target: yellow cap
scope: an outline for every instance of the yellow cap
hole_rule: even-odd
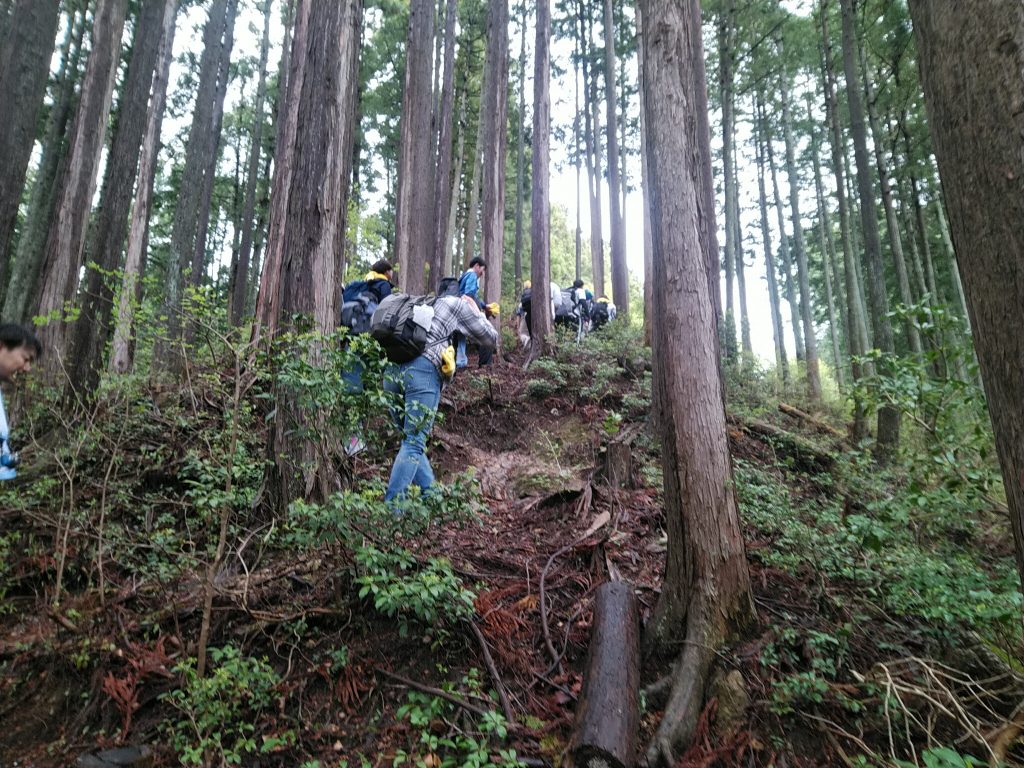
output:
[[[532,284],[530,280],[525,280],[523,284],[523,289],[527,289],[531,288]]]
[[[500,306],[497,302],[493,302],[489,304],[488,303],[487,308],[491,315],[496,315],[500,314]]]

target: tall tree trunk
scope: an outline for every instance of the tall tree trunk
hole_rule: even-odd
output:
[[[209,206],[203,207],[204,191],[204,177],[214,175],[219,139],[216,134],[219,88],[228,24],[233,25],[237,0],[213,0],[204,29],[203,50],[200,60],[199,80],[173,223],[167,267],[165,303],[164,308],[168,318],[169,348],[160,350],[159,360],[173,369],[177,364],[177,354],[169,354],[175,347],[181,326],[180,317],[184,272],[193,265],[201,230],[205,230],[209,217]]]
[[[823,83],[826,113],[830,129],[830,140],[833,174],[836,181],[836,192],[840,216],[840,228],[847,302],[848,351],[851,357],[851,374],[855,386],[866,372],[857,360],[867,352],[868,338],[859,277],[857,270],[849,204],[846,192],[845,151],[843,138],[839,122],[835,75],[833,71],[831,41],[828,25],[828,0],[821,0],[819,14],[822,32],[822,51]],[[866,412],[862,400],[855,395],[853,399],[854,411],[853,415],[852,436],[854,442],[858,443],[866,437],[868,432]]]
[[[33,145],[36,139],[39,111],[45,95],[51,58],[58,25],[60,0],[18,0],[11,10],[10,27],[0,50],[0,104],[5,105],[5,116],[0,122],[0,241],[0,302],[8,282],[11,242]]]
[[[229,0],[224,29],[224,40],[219,52],[217,79],[217,90],[214,105],[212,134],[208,138],[207,155],[208,162],[201,179],[201,187],[199,195],[199,215],[188,283],[195,288],[201,286],[205,280],[209,261],[207,252],[216,252],[217,248],[207,249],[207,235],[210,223],[212,197],[216,180],[223,121],[225,97],[230,77],[230,60],[234,39],[234,29],[237,16],[238,0]]]
[[[449,240],[449,233],[447,225],[452,193],[452,155],[454,112],[454,80],[457,0],[446,0],[444,40],[443,76],[441,89],[437,159],[434,196],[434,215],[435,229],[433,250],[429,273],[431,285],[435,288],[440,278],[445,275],[445,263]]]
[[[528,4],[523,0],[521,4],[520,26],[521,36],[518,66],[518,90],[519,98],[517,128],[516,185],[515,234],[514,246],[515,294],[519,295],[523,285],[522,266],[523,217],[525,189],[524,173],[525,169],[525,143],[524,138],[526,105],[525,98],[525,75],[527,12]],[[573,34],[578,48],[580,43],[578,35]],[[577,205],[577,215],[580,210]]]
[[[110,373],[125,374],[132,368],[132,343],[135,304],[141,294],[140,284],[148,241],[148,230],[156,166],[160,147],[159,141],[165,106],[170,69],[173,58],[173,47],[178,0],[162,0],[161,36],[158,48],[158,60],[153,80],[140,159],[134,206],[131,212],[125,262],[119,295],[118,308],[109,361]]]
[[[789,238],[786,232],[784,204],[779,188],[771,134],[768,128],[767,121],[762,114],[762,128],[767,159],[772,182],[773,196],[780,236],[780,264],[784,281],[783,290],[790,309],[792,328],[795,344],[795,354],[797,361],[804,361],[806,350],[802,328],[802,320],[792,273],[789,245]]]
[[[712,189],[702,189],[710,180],[710,144],[709,132],[683,106],[700,103],[703,87],[700,12],[698,1],[646,0],[641,3],[646,43],[646,100],[654,250],[654,300],[656,321],[653,347],[654,379],[665,468],[665,503],[669,540],[665,581],[651,624],[651,636],[664,647],[683,648],[666,711],[647,753],[648,763],[672,765],[695,731],[714,652],[753,618],[753,606],[741,529],[733,487],[719,365],[717,316],[709,269],[717,270],[718,260],[713,235]]]
[[[878,175],[890,246],[894,263],[902,303],[906,306],[912,305],[913,301],[904,251],[892,193],[891,178],[883,146],[883,139],[875,105],[875,96],[867,70],[865,54],[861,46],[860,57],[867,114],[872,138]],[[913,320],[908,317],[904,324],[909,348],[914,355],[920,357],[923,352],[919,331]]]
[[[81,392],[91,392],[98,383],[103,363],[103,351],[109,337],[114,289],[110,276],[120,268],[135,180],[138,173],[140,151],[147,123],[148,102],[157,63],[168,0],[144,0],[136,20],[132,50],[120,99],[103,185],[99,210],[88,242],[87,254],[97,266],[88,270],[86,289],[70,348],[73,352],[72,383]]]
[[[456,244],[458,212],[460,207],[465,144],[466,122],[466,104],[468,97],[464,91],[461,97],[458,137],[455,155],[455,167],[451,180],[451,188],[449,194],[449,209],[447,215],[447,226],[445,236],[445,245],[439,274],[443,276],[452,274],[452,259]]]
[[[789,184],[790,207],[793,232],[793,248],[796,261],[800,303],[800,312],[805,348],[806,378],[810,402],[821,401],[821,387],[816,332],[813,322],[807,253],[804,240],[802,219],[799,204],[800,182],[796,167],[788,77],[783,71],[780,77],[780,90],[786,167]],[[783,44],[780,36],[777,40],[777,47],[780,59],[783,59]]]
[[[958,307],[965,319],[969,319],[966,297],[960,275],[956,253],[951,237],[942,199],[936,199],[935,203],[936,213],[940,231],[946,254],[949,260],[953,283],[958,303]],[[926,237],[926,230],[922,235]]]
[[[735,136],[733,54],[736,39],[735,18],[735,0],[727,0],[718,13],[719,87],[722,115],[724,211],[725,225],[724,261],[726,288],[725,303],[724,349],[726,361],[735,362],[737,355],[734,299],[735,267],[737,260],[737,250],[743,250],[737,239],[739,209],[736,179],[733,175],[733,161]]]
[[[620,179],[618,129],[616,103],[616,62],[614,24],[612,9],[612,0],[604,0],[604,26],[605,44],[604,48],[606,120],[608,155],[609,206],[611,230],[611,261],[613,300],[624,321],[629,318],[629,279],[625,248],[625,239],[619,195]]]
[[[482,104],[482,115],[486,117],[483,160],[483,206],[481,222],[482,238],[482,251],[487,262],[484,291],[487,301],[501,301],[502,281],[504,251],[505,186],[507,127],[508,55],[509,41],[508,33],[509,19],[508,0],[489,0],[485,87]],[[496,316],[492,321],[497,329],[500,322]]]
[[[637,32],[638,75],[640,106],[639,124],[640,128],[643,217],[644,257],[644,283],[643,287],[644,307],[644,342],[646,346],[651,347],[653,334],[653,235],[650,202],[650,175],[648,163],[645,95],[646,91],[645,80],[645,48],[646,42],[643,36],[642,12],[640,3],[634,0]]]
[[[280,264],[280,322],[282,330],[296,330],[290,318],[301,315],[309,319],[312,330],[329,335],[337,325],[338,298],[336,284],[338,231],[345,227],[345,194],[350,176],[354,135],[355,95],[359,77],[358,60],[362,6],[360,0],[326,3],[315,0],[299,0],[289,97],[298,94],[296,127],[289,143],[279,148],[279,156],[292,168],[287,203],[287,226],[276,247],[284,246],[280,257],[268,257],[268,263]],[[331,460],[295,427],[318,417],[302,411],[287,390],[277,389],[277,411],[272,432],[272,451],[280,459],[269,469],[278,508],[299,497],[323,499],[336,490],[337,479]],[[315,345],[309,352],[313,366],[323,364],[323,351]]]
[[[292,182],[293,166],[293,153],[289,150],[294,144],[298,127],[300,94],[305,75],[306,50],[310,5],[300,0],[295,5],[289,0],[288,10],[292,12],[292,24],[286,24],[284,45],[280,64],[278,93],[276,109],[274,173],[269,201],[268,228],[263,266],[256,301],[253,341],[259,344],[275,335],[280,315],[280,291],[281,259],[284,249],[289,194]],[[298,50],[303,55],[293,55]]]
[[[847,86],[847,94],[854,145],[865,252],[869,274],[869,291],[875,347],[889,355],[895,354],[891,326],[888,315],[889,307],[885,283],[876,213],[876,204],[869,163],[864,110],[860,93],[860,79],[857,72],[855,19],[853,9],[853,0],[840,0],[842,15],[843,62]],[[877,432],[876,457],[883,462],[889,460],[899,445],[900,412],[894,406],[886,405],[879,408]],[[883,360],[880,371],[884,374],[892,370],[889,361]]]
[[[777,283],[777,272],[772,248],[765,180],[765,163],[763,145],[764,138],[762,106],[758,95],[756,110],[758,117],[754,125],[754,136],[758,181],[761,233],[766,270],[766,276],[775,346],[776,362],[784,386],[788,384],[790,379],[787,353],[784,340],[784,329],[780,308],[780,298]]]
[[[594,48],[592,32],[592,14],[588,12],[583,0],[579,2],[579,19],[581,30],[581,36],[585,38],[583,61],[583,75],[587,106],[585,113],[585,128],[588,164],[588,178],[591,242],[592,269],[595,295],[601,297],[606,295],[605,276],[605,264],[601,200],[602,172],[600,142],[600,122],[598,102],[597,71],[591,68],[591,59]]]
[[[12,322],[26,322],[31,315],[49,223],[52,219],[57,190],[56,181],[65,159],[67,127],[74,110],[75,87],[79,80],[87,13],[85,9],[80,10],[72,8],[67,13],[67,33],[63,45],[61,64],[55,82],[54,104],[50,111],[43,140],[40,162],[36,172],[23,229],[19,238],[9,285],[3,305],[2,317]]]
[[[530,360],[536,359],[545,353],[549,335],[553,332],[553,322],[550,291],[550,208],[549,185],[550,107],[550,53],[551,25],[550,6],[546,1],[536,5],[536,29],[534,55],[534,90],[532,148],[531,254],[532,297],[531,302],[531,340]]]
[[[483,145],[483,133],[485,122],[482,117],[478,115],[476,138],[473,149],[474,160],[471,178],[471,186],[467,200],[467,205],[465,215],[463,243],[463,260],[461,265],[455,266],[453,272],[457,273],[461,272],[472,258],[475,252],[475,241],[479,216]]]
[[[41,273],[41,283],[36,303],[37,314],[48,317],[48,323],[40,328],[40,341],[51,352],[42,359],[46,377],[51,383],[65,366],[66,351],[66,327],[63,315],[64,305],[74,299],[78,286],[88,222],[111,104],[114,83],[120,56],[120,46],[127,8],[127,0],[97,0],[91,36],[91,47],[81,91],[81,97],[71,134],[68,162],[58,185],[57,207],[48,232]]]
[[[811,158],[813,168],[818,222],[818,231],[823,263],[823,273],[828,309],[830,339],[832,347],[834,372],[837,386],[841,393],[845,391],[844,361],[841,352],[835,297],[832,280],[833,268],[836,253],[831,221],[825,200],[819,153],[819,137],[817,125],[812,125],[810,138]],[[813,114],[810,94],[808,94],[808,113]]]
[[[264,23],[260,54],[260,65],[256,95],[253,110],[253,131],[247,166],[246,192],[241,224],[241,240],[238,259],[230,283],[229,321],[236,327],[241,324],[248,291],[248,280],[254,236],[256,197],[260,179],[259,165],[262,149],[264,104],[265,100],[271,14],[273,4],[272,0],[264,0]]]
[[[742,364],[746,365],[753,360],[753,353],[745,276],[746,265],[743,244],[742,225],[739,214],[739,204],[736,200],[736,217],[734,221],[735,233],[734,239],[737,245],[736,250],[736,276],[739,300],[740,318],[740,330],[741,348],[744,356]],[[735,187],[738,198],[739,177],[736,154],[734,152],[732,174],[733,178],[736,182]],[[733,146],[737,147],[734,135]]]
[[[400,126],[399,163],[395,221],[396,243],[395,251],[398,264],[398,279],[404,291],[414,294],[423,294],[426,287],[425,269],[426,255],[424,244],[434,242],[431,219],[433,212],[432,194],[433,184],[430,117],[434,12],[432,0],[411,0],[406,47],[406,65]]]
[[[960,260],[960,275],[963,283],[1005,487],[1020,577],[1024,583],[1024,337],[1019,331],[1024,324],[1024,241],[1019,224],[1024,218],[1024,153],[1022,147],[1024,88],[1024,9],[1016,0],[993,0],[964,13],[957,3],[911,0],[910,4],[931,131],[949,217],[949,229]]]

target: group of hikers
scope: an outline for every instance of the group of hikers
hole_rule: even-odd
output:
[[[392,264],[385,260],[377,261],[363,279],[352,281],[344,287],[341,320],[350,335],[368,333],[379,342],[390,362],[383,388],[396,396],[391,416],[404,437],[391,469],[385,500],[389,502],[402,497],[412,484],[426,491],[434,483],[434,475],[425,448],[441,398],[441,392],[457,371],[468,367],[467,342],[474,342],[479,350],[479,367],[489,366],[498,341],[498,331],[489,320],[500,315],[498,303],[485,304],[480,295],[480,285],[487,268],[486,260],[475,256],[460,276],[440,279],[434,296],[411,296],[394,291]],[[598,328],[615,317],[615,306],[604,297],[595,300],[581,279],[575,281],[572,287],[564,290],[555,284],[551,286],[552,314],[557,323],[568,323],[566,318],[581,328]],[[526,280],[515,314],[521,318],[520,337],[529,342],[531,331],[531,284]],[[362,392],[363,362],[355,358],[343,376],[349,392]],[[344,444],[351,455],[364,447],[358,435],[351,435]]]
[[[479,366],[489,366],[499,338],[497,328],[489,321],[501,313],[498,303],[485,304],[479,293],[488,266],[483,258],[475,256],[461,276],[441,279],[435,295],[417,296],[397,292],[393,283],[394,268],[387,260],[376,261],[363,279],[350,282],[344,288],[340,320],[350,335],[368,334],[378,341],[390,363],[383,388],[396,396],[392,417],[404,437],[392,467],[385,497],[387,502],[403,496],[412,484],[426,491],[435,480],[425,449],[444,387],[458,371],[469,366],[467,346],[470,341],[479,349]],[[576,280],[570,289],[551,284],[552,315],[557,323],[588,330],[599,328],[615,317],[615,306],[603,296],[596,300],[581,280]],[[35,333],[17,324],[0,324],[0,383],[11,383],[19,373],[27,373],[44,350]],[[9,424],[0,390],[0,480],[13,479],[18,456],[10,448]],[[530,281],[526,281],[515,313],[520,319],[520,336],[528,343],[531,336],[532,293]],[[355,355],[342,375],[346,389],[352,393],[362,392],[365,364]],[[344,447],[350,455],[364,448],[360,436],[349,436]]]

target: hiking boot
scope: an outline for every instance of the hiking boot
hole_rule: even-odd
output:
[[[355,435],[352,435],[347,438],[344,443],[344,450],[348,456],[354,456],[363,451],[366,447],[364,441]]]

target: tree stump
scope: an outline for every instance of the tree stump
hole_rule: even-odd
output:
[[[605,453],[604,475],[609,485],[613,488],[624,488],[628,489],[634,487],[634,470],[632,452],[632,444],[639,431],[640,425],[635,425],[621,432],[608,442]]]
[[[637,604],[632,586],[623,581],[604,583],[596,592],[593,623],[586,672],[577,710],[571,750],[575,768],[632,768],[635,764],[637,734],[639,726],[639,710],[638,693],[640,671],[639,652],[639,624]]]

